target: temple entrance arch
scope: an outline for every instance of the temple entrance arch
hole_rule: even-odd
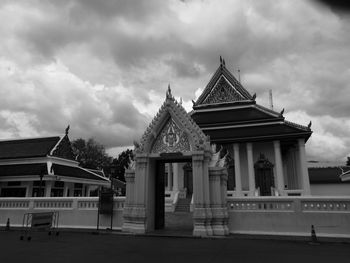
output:
[[[193,198],[194,202],[193,221],[193,234],[199,236],[224,235],[228,234],[226,204],[224,198],[226,194],[226,182],[227,178],[226,169],[222,167],[209,167],[212,162],[212,151],[209,139],[174,98],[169,87],[166,96],[166,100],[146,130],[139,143],[135,142],[134,158],[135,162],[126,172],[125,176],[127,183],[123,230],[141,234],[163,227],[164,208],[162,192],[164,195],[164,178],[162,174],[164,162],[185,161],[191,161],[193,172]],[[215,160],[214,166],[219,161]]]

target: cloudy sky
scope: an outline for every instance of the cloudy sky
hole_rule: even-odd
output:
[[[257,102],[268,107],[268,90],[272,89],[275,110],[279,111],[284,107],[286,119],[305,125],[312,119],[313,134],[307,145],[307,152],[310,159],[341,161],[350,153],[350,15],[342,10],[312,1],[269,0],[259,1],[212,0],[191,1],[69,0],[53,1],[45,0],[0,0],[0,139],[46,136],[62,134],[69,123],[71,139],[92,137],[109,148],[109,153],[114,154],[132,144],[133,139],[138,139],[164,100],[166,88],[169,82],[176,99],[182,97],[186,110],[191,110],[191,100],[198,97],[219,64],[219,54],[225,58],[227,67],[237,76],[237,68],[241,70],[241,82],[251,94],[257,93]]]

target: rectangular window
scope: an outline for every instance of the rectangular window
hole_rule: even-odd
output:
[[[62,181],[55,181],[51,190],[51,197],[63,197],[64,191],[64,182]]]
[[[33,181],[33,186],[32,197],[43,197],[45,192],[45,185],[46,185],[45,181]]]
[[[45,186],[45,181],[33,181],[33,187],[37,187],[35,186],[40,187],[40,184],[42,184],[42,186]]]
[[[54,187],[59,188],[63,188],[64,186],[64,182],[62,181],[55,181],[54,183]]]
[[[26,188],[17,187],[14,187],[10,188],[2,188],[1,191],[1,197],[25,197],[26,195]]]
[[[6,184],[9,186],[20,186],[21,184],[21,182],[19,181],[11,181]]]
[[[75,183],[74,186],[74,190],[73,195],[76,197],[82,196],[83,194],[83,184],[79,183]]]

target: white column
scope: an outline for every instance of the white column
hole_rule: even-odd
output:
[[[249,187],[249,194],[250,196],[254,196],[255,192],[255,174],[254,170],[253,153],[253,147],[252,143],[247,143],[246,145],[247,149],[247,153],[248,169]]]
[[[31,181],[29,182],[28,183],[26,194],[26,197],[32,197],[33,182],[34,181]]]
[[[64,182],[64,188],[63,197],[68,197],[68,192],[69,186],[67,182]]]
[[[145,206],[146,200],[146,178],[148,170],[148,160],[147,156],[139,156],[137,160],[136,171],[134,172],[138,175],[136,176],[135,177],[135,191],[136,195],[135,197],[136,205]]]
[[[236,143],[233,145],[234,151],[234,156],[235,174],[235,184],[236,188],[235,191],[237,196],[241,196],[242,194],[242,188],[241,177],[240,160],[239,149],[239,145],[240,144]]]
[[[173,163],[171,164],[173,167],[173,189],[174,191],[178,191],[179,189],[179,183],[178,178],[179,180],[178,164],[177,163]]]
[[[302,185],[302,190],[303,188],[304,195],[311,195],[310,189],[310,185],[308,171],[306,159],[305,144],[305,140],[303,139],[298,139],[299,157],[300,169],[300,173]]]
[[[49,197],[51,196],[51,192],[52,184],[54,182],[50,181],[46,181],[45,186],[46,184],[45,191],[45,197]]]
[[[193,223],[194,226],[193,231],[193,236],[207,236],[208,234],[206,225],[207,217],[205,205],[204,187],[203,176],[203,162],[204,158],[203,154],[197,153],[199,154],[193,154],[192,158],[193,176],[193,198],[194,202]]]
[[[274,148],[275,159],[276,181],[276,187],[278,191],[279,195],[284,195],[284,180],[283,169],[282,158],[281,154],[280,141],[276,141],[278,140],[274,141],[273,140]]]

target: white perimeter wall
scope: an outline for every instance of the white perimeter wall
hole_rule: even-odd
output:
[[[337,184],[310,184],[311,194],[313,196],[350,196],[350,184],[346,183],[339,183]]]
[[[287,235],[310,236],[311,228],[314,224],[317,236],[342,237],[350,238],[350,200],[349,196],[343,197],[328,196],[308,197],[301,196],[297,197],[291,197],[284,196],[280,197],[231,197],[227,199],[227,204],[229,216],[229,227],[230,233],[255,234],[266,234]],[[98,197],[62,197],[60,198],[0,198],[0,226],[5,226],[8,218],[10,219],[11,226],[22,226],[22,222],[24,213],[33,212],[59,211],[60,215],[59,223],[59,227],[68,228],[96,229]],[[120,230],[123,223],[123,212],[125,197],[116,197],[114,201],[113,229]],[[110,227],[110,216],[104,215],[100,215],[100,229],[105,229]]]
[[[59,227],[64,228],[96,229],[97,223],[98,197],[69,197],[49,198],[41,197],[39,198],[0,198],[0,226],[5,226],[8,218],[10,219],[10,225],[13,226],[18,227],[22,226],[23,215],[26,213],[59,211]],[[113,229],[117,230],[121,229],[123,221],[123,212],[125,197],[114,197],[113,222]],[[111,219],[110,215],[100,215],[100,229],[110,228]]]
[[[310,236],[311,230],[311,225],[314,225],[317,235],[335,237],[350,237],[350,197],[248,197],[238,198],[228,198],[229,225],[230,233],[257,234],[293,235],[304,236]]]

